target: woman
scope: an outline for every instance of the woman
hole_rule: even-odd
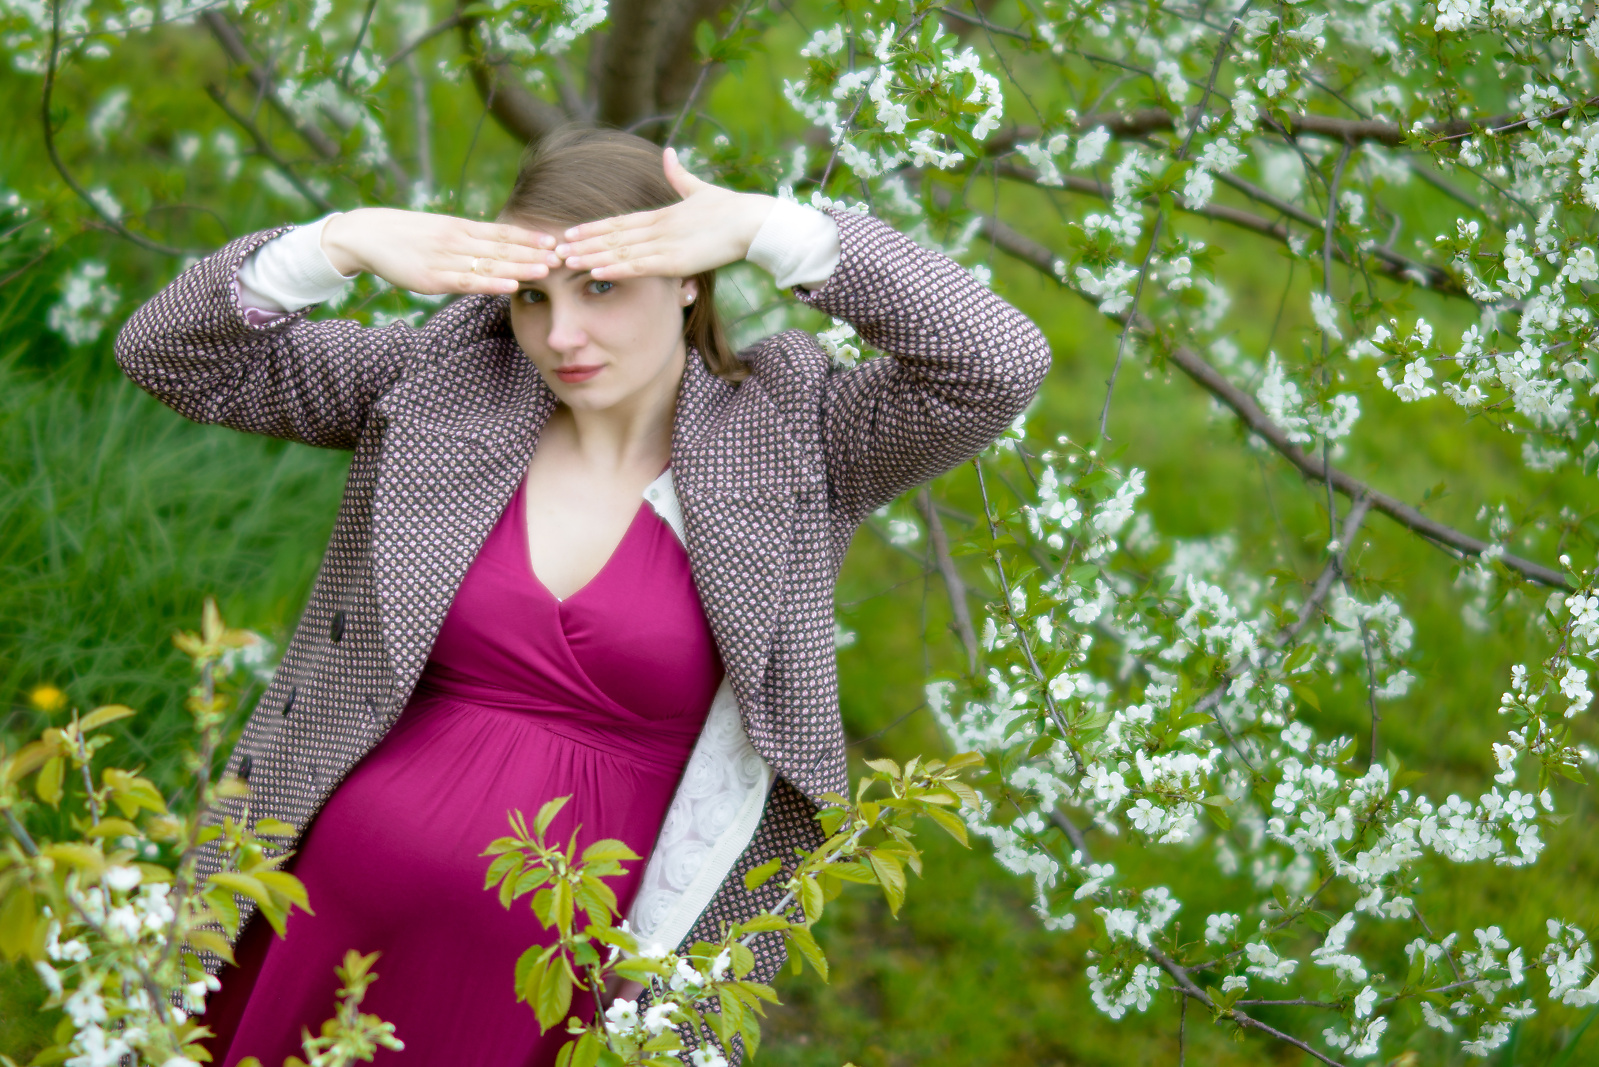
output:
[[[615,889],[644,941],[685,946],[777,899],[783,878],[746,892],[744,871],[820,842],[816,798],[847,787],[833,648],[832,586],[853,531],[867,512],[973,455],[1002,431],[1033,397],[1050,358],[1038,329],[964,270],[866,215],[809,208],[704,184],[646,141],[616,132],[563,130],[529,154],[498,225],[402,211],[364,210],[240,239],[192,267],[131,318],[118,339],[118,360],[134,380],[188,418],[354,452],[342,506],[315,587],[282,661],[227,766],[251,785],[248,819],[273,816],[298,828],[293,870],[307,885],[315,915],[294,914],[282,941],[252,923],[206,1015],[222,1065],[252,1054],[275,1065],[331,1012],[335,965],[347,948],[383,952],[366,1008],[396,1024],[409,1062],[548,1065],[566,1035],[544,1035],[511,989],[516,956],[547,935],[523,906],[506,911],[482,887],[484,845],[504,832],[506,812],[572,793],[551,834],[621,838],[645,858]],[[841,371],[809,334],[789,330],[733,356],[712,306],[715,268],[748,257],[818,310],[846,319],[888,356]],[[414,292],[465,294],[418,328],[305,320],[306,309],[363,269]],[[782,940],[768,934],[756,943],[757,980],[769,981],[782,963]]]

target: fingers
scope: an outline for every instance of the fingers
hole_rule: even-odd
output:
[[[447,272],[440,275],[441,284],[440,291],[467,294],[482,294],[493,295],[514,293],[519,287],[518,280],[508,277],[497,277],[467,272]]]
[[[666,178],[675,190],[686,199],[708,184],[697,178],[682,165],[674,149],[669,147],[663,151],[663,164]]]
[[[476,242],[533,249],[552,249],[557,242],[553,235],[542,231],[507,223],[484,223],[471,220],[459,220],[466,237]]]
[[[562,236],[566,244],[586,241],[622,231],[647,229],[655,225],[670,208],[666,208],[615,216],[574,226],[566,230]],[[561,250],[558,243],[555,250]]]

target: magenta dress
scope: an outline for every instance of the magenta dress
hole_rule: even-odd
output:
[[[395,1024],[405,1052],[378,1051],[377,1062],[484,1067],[546,1067],[567,1038],[560,1025],[542,1037],[530,1007],[514,1000],[514,964],[526,947],[551,940],[522,898],[508,911],[483,887],[489,841],[508,833],[507,812],[519,808],[530,821],[545,800],[574,796],[549,830],[553,840],[618,838],[647,858],[721,679],[722,665],[692,581],[686,554],[667,523],[642,504],[612,557],[589,583],[562,602],[531,572],[523,492],[519,487],[462,581],[414,694],[395,725],[330,797],[301,842],[291,870],[306,884],[314,914],[294,913],[281,940],[261,921],[253,922],[203,1019],[218,1035],[208,1043],[222,1067],[252,1055],[271,1067],[300,1052],[301,1027],[316,1033],[335,1008],[335,969],[348,949],[382,952],[363,1009]],[[625,916],[643,874],[642,860],[613,884]],[[593,1010],[587,1003],[573,1003],[574,1014]]]

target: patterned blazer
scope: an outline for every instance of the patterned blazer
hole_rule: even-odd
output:
[[[712,376],[691,353],[677,401],[670,470],[692,574],[723,660],[741,731],[768,767],[764,804],[726,860],[725,871],[680,944],[720,937],[719,925],[777,903],[782,877],[751,895],[741,879],[747,869],[821,843],[815,798],[848,789],[834,650],[833,586],[852,534],[867,512],[970,458],[997,437],[1031,401],[1050,363],[1048,345],[1034,324],[957,265],[868,216],[835,210],[841,258],[828,282],[798,299],[853,324],[864,340],[888,354],[847,370],[835,366],[813,335],[790,329],[741,352],[752,373],[738,385]],[[117,360],[134,381],[189,419],[355,453],[330,543],[301,619],[226,768],[250,783],[249,819],[275,816],[303,832],[333,789],[396,720],[416,682],[460,580],[521,479],[556,399],[512,337],[505,297],[466,297],[444,307],[419,328],[307,320],[308,309],[253,326],[240,310],[233,279],[246,257],[282,229],[242,237],[188,269],[126,322],[117,340]],[[770,981],[784,960],[780,934],[756,941],[757,980]],[[238,799],[213,816],[243,814]],[[213,851],[201,859],[205,871],[218,869]]]

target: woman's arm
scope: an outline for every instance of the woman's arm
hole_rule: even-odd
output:
[[[191,267],[133,315],[118,334],[117,361],[134,381],[189,419],[326,447],[354,448],[374,400],[397,379],[415,331],[401,322],[378,330],[339,320],[307,322],[308,308],[288,308],[282,316],[249,315],[240,298],[239,272],[251,255],[287,231],[274,229],[239,239]],[[369,209],[330,218],[321,234],[321,246],[339,275],[368,270],[415,292],[496,293],[513,291],[521,281],[547,275],[553,239],[531,230],[415,212]]]
[[[969,271],[941,254],[925,249],[874,217],[832,209],[840,234],[840,258],[827,283],[814,291],[796,290],[797,297],[819,310],[850,322],[865,341],[888,355],[830,375],[823,395],[823,444],[835,509],[854,519],[972,457],[1000,435],[1030,403],[1050,365],[1050,349],[1041,332],[1026,316],[978,282]]]

